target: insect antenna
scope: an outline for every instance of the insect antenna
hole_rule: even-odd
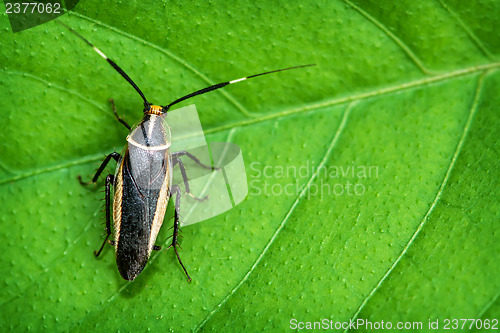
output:
[[[110,64],[128,83],[132,85],[132,86],[139,94],[143,100],[145,108],[149,110],[151,103],[149,103],[145,96],[138,86],[134,82],[114,61],[109,58],[100,50],[85,38],[69,26],[58,20],[54,20],[63,26],[82,40],[88,45],[93,48],[95,52],[96,52]]]
[[[172,106],[183,101],[188,99],[211,91],[216,90],[231,84],[243,81],[248,79],[253,78],[260,76],[289,70],[307,67],[315,66],[315,64],[309,64],[307,65],[303,65],[274,70],[253,75],[229,81],[216,84],[199,90],[182,97],[163,107],[163,111],[165,112]]]
[[[170,107],[187,99],[219,89],[228,85],[246,80],[252,78],[264,75],[295,69],[313,66],[316,64],[304,65],[291,67],[269,71],[233,80],[216,84],[199,90],[184,96],[174,101],[167,105],[162,107],[162,112],[167,112]],[[91,47],[115,69],[140,95],[144,102],[145,110],[150,110],[150,104],[143,93],[140,89],[134,82],[114,61],[109,58],[100,50],[89,41],[77,32],[63,22],[56,20],[56,21],[78,37]]]

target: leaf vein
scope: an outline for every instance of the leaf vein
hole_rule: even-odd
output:
[[[442,6],[442,7],[446,9],[450,14],[458,23],[466,33],[469,37],[476,45],[477,48],[485,55],[491,60],[495,60],[495,58],[489,50],[484,46],[482,42],[474,33],[468,26],[460,17],[457,13],[450,8],[443,0],[438,0]]]
[[[0,181],[0,186],[9,183],[38,175],[55,171],[75,166],[96,161],[101,160],[106,156],[106,153],[99,153],[62,163],[42,168],[33,169],[26,172],[17,174],[13,177],[2,179]]]
[[[332,151],[345,127],[349,115],[356,102],[351,102],[346,108],[338,128],[332,140],[316,170],[291,206],[288,212],[257,259],[243,278],[229,294],[215,307],[195,330],[196,331],[200,331],[203,327],[218,311],[238,290],[247,280],[251,274],[259,264],[279,234],[294,211],[299,202],[305,195],[309,189],[311,184],[316,178],[319,172],[330,156]]]
[[[416,230],[399,255],[391,266],[382,277],[375,286],[365,298],[350,320],[355,321],[361,311],[387,278],[393,271],[407,252],[420,232],[440,199],[456,161],[460,153],[469,130],[479,102],[479,98],[482,90],[484,78],[487,72],[485,72],[479,77],[474,98],[467,121],[450,163],[436,195],[431,205]],[[343,331],[348,332],[349,328]]]
[[[40,265],[41,272],[37,275],[39,277],[49,272],[51,268],[55,265],[66,256],[69,251],[82,239],[84,235],[90,228],[96,218],[100,212],[100,209],[93,214],[93,216],[85,226],[78,236],[74,240],[70,241],[65,249],[61,254],[45,265]],[[0,308],[4,307],[17,299],[20,299],[40,281],[38,278],[35,278],[29,285],[19,292],[14,296],[5,301],[0,304]]]
[[[488,310],[496,303],[500,296],[500,291],[493,296],[493,297],[481,310],[474,318],[478,319],[483,318],[483,317]]]
[[[346,3],[375,25],[381,30],[400,47],[422,72],[430,75],[431,71],[427,69],[423,63],[415,54],[410,48],[409,46],[404,43],[401,39],[392,32],[383,24],[376,19],[361,8],[348,0],[344,0]]]
[[[88,98],[74,90],[72,90],[45,80],[37,76],[30,73],[25,72],[13,71],[9,71],[4,69],[0,69],[3,72],[8,75],[16,75],[30,78],[34,80],[45,84],[49,87],[62,91],[75,96],[84,101],[92,105],[107,115],[114,118],[111,112],[106,112],[104,108],[98,103]]]

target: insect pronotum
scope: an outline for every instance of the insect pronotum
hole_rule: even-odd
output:
[[[172,241],[169,247],[173,248],[179,262],[190,282],[191,278],[181,260],[178,250],[178,240],[181,191],[180,187],[172,182],[173,166],[178,166],[182,175],[185,191],[197,200],[205,200],[206,198],[196,198],[191,193],[185,169],[181,157],[186,157],[191,159],[202,167],[213,170],[213,168],[200,162],[198,158],[187,151],[170,152],[170,130],[165,121],[166,114],[172,106],[185,100],[244,80],[272,73],[315,65],[297,66],[265,72],[217,84],[201,89],[177,99],[167,105],[161,106],[150,103],[138,86],[119,66],[85,38],[64,23],[57,21],[91,47],[115,69],[136,91],[142,98],[144,106],[142,120],[132,128],[118,116],[113,102],[113,111],[118,121],[130,131],[122,155],[115,152],[108,154],[90,182],[84,183],[78,175],[81,184],[95,183],[111,159],[118,161],[115,173],[106,176],[105,187],[106,236],[99,250],[94,252],[95,256],[99,256],[112,233],[111,224],[111,204],[113,205],[114,239],[109,241],[115,248],[117,267],[122,277],[127,280],[134,280],[144,268],[147,263],[152,251],[161,249],[155,243],[159,231],[162,225],[168,202],[175,194],[175,208]],[[114,197],[111,203],[111,187],[114,186]]]

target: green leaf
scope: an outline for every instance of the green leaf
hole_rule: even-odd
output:
[[[172,250],[158,252],[134,282],[124,281],[118,274],[110,245],[97,260],[92,253],[103,241],[102,182],[96,187],[80,187],[76,175],[89,179],[105,154],[122,148],[128,131],[115,121],[108,99],[114,98],[119,113],[130,123],[140,120],[142,109],[141,99],[127,83],[89,47],[54,21],[13,35],[5,14],[1,16],[0,82],[1,86],[0,178],[1,274],[0,309],[2,331],[146,331],[285,331],[292,322],[368,320],[372,322],[422,322],[424,331],[429,330],[428,322],[438,320],[442,331],[446,319],[474,318],[491,319],[500,317],[499,218],[500,38],[500,2],[492,0],[476,1],[465,6],[457,0],[435,1],[311,1],[281,4],[265,1],[231,4],[216,1],[195,3],[162,3],[146,1],[79,3],[74,11],[60,18],[100,48],[132,77],[152,102],[163,104],[208,85],[286,66],[316,63],[316,67],[286,72],[240,83],[180,104],[196,104],[208,141],[232,141],[242,148],[249,182],[249,195],[240,205],[226,213],[184,229],[181,256],[194,281],[188,284]],[[167,245],[172,213],[171,206],[158,242]]]

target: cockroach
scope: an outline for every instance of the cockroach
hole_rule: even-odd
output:
[[[108,164],[113,158],[117,163],[115,174],[106,175],[105,187],[106,236],[99,250],[93,252],[96,257],[100,255],[105,245],[109,241],[115,248],[118,271],[124,279],[133,281],[144,269],[153,250],[160,250],[160,246],[155,245],[156,238],[162,225],[169,200],[175,195],[175,208],[172,241],[169,247],[173,248],[179,262],[189,281],[192,280],[182,262],[178,250],[178,234],[180,226],[180,213],[181,187],[171,182],[175,165],[179,168],[183,180],[185,191],[197,200],[205,200],[206,198],[196,198],[191,193],[185,168],[181,157],[189,158],[202,167],[213,171],[212,166],[201,163],[199,159],[188,151],[170,152],[171,140],[170,129],[166,121],[166,116],[171,107],[190,98],[239,82],[264,75],[313,65],[304,65],[274,70],[220,83],[201,89],[177,99],[167,105],[161,106],[150,103],[141,90],[127,74],[112,60],[80,34],[62,22],[57,21],[82,40],[104,59],[133,87],[143,100],[143,119],[132,128],[119,116],[113,102],[113,112],[118,121],[130,131],[126,144],[121,154],[114,152],[107,155],[90,182],[83,182],[80,176],[77,177],[82,185],[96,183]],[[112,205],[114,240],[109,239],[112,234],[111,223],[111,207]],[[111,202],[111,187],[114,187],[114,198]]]

